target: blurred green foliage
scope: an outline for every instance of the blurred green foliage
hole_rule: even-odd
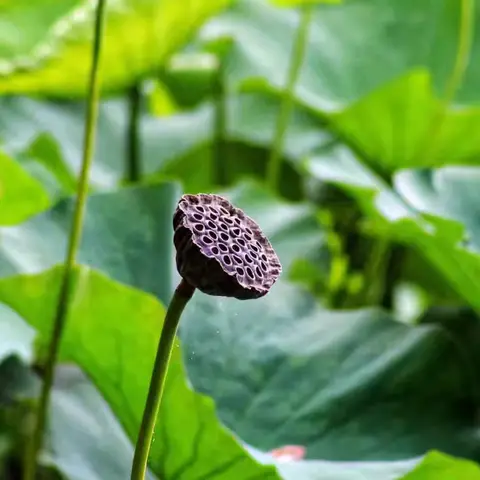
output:
[[[74,278],[73,299],[50,407],[49,427],[41,460],[41,479],[114,480],[129,479],[129,471],[163,314],[177,281],[170,218],[181,193],[214,192],[222,193],[259,223],[279,254],[285,272],[266,298],[248,302],[209,297],[197,292],[187,308],[175,350],[151,454],[149,478],[167,480],[365,480],[480,480],[477,412],[480,405],[480,289],[480,154],[479,65],[475,62],[480,44],[480,0],[346,0],[342,2],[298,0],[108,0],[98,135],[83,237]],[[18,480],[32,403],[38,392],[70,224],[81,154],[95,1],[0,0],[0,469],[0,479]],[[287,98],[294,99],[287,129],[280,139],[280,182],[274,192],[266,179],[279,114]],[[291,90],[286,87],[302,10],[313,11],[299,76]],[[307,452],[304,459],[278,458],[278,447],[300,445]],[[135,161],[141,179],[129,178]]]

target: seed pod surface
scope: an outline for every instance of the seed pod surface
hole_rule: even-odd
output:
[[[178,202],[173,221],[177,268],[181,276],[191,285],[209,295],[232,297],[239,299],[252,299],[264,296],[279,277],[282,268],[278,258],[270,243],[257,224],[240,209],[236,208],[227,200],[219,195],[207,194],[185,195]]]

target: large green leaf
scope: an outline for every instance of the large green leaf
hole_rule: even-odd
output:
[[[480,175],[478,167],[447,167],[435,170],[416,170],[399,172],[393,179],[393,189],[356,160],[347,149],[341,149],[312,157],[306,168],[312,175],[320,180],[334,183],[342,187],[357,200],[371,221],[369,228],[372,233],[381,234],[415,247],[449,280],[458,293],[480,312],[480,295],[476,280],[480,275],[480,260],[477,222],[479,205],[477,198],[480,187]]]
[[[354,145],[359,152],[370,161],[377,171],[389,173],[399,168],[415,166],[429,166],[460,163],[479,163],[480,143],[477,136],[469,133],[477,131],[480,126],[480,110],[474,107],[457,109],[446,112],[443,122],[437,118],[442,102],[432,90],[432,78],[427,70],[416,70],[376,90],[331,118],[333,127],[349,144]],[[432,122],[436,117],[439,128],[438,132],[433,131]],[[429,140],[434,141],[432,146]]]
[[[50,201],[47,193],[40,183],[33,178],[19,166],[16,162],[0,151],[0,225],[8,225],[18,223],[24,220],[28,217],[45,209],[49,206]]]
[[[14,58],[21,57],[30,53],[38,42],[42,41],[48,30],[52,27],[53,23],[67,13],[74,5],[79,3],[78,0],[67,0],[60,2],[53,0],[3,0],[0,6],[0,73],[3,73],[3,68],[8,69],[9,62]]]
[[[410,327],[395,321],[385,313],[375,310],[336,312],[319,308],[312,297],[279,281],[265,298],[239,306],[237,302],[196,295],[186,311],[181,333],[184,346],[184,355],[194,386],[216,399],[220,417],[248,443],[265,450],[288,444],[306,445],[308,457],[340,461],[391,460],[418,456],[433,448],[456,454],[479,458],[480,450],[474,432],[474,385],[467,362],[448,335],[438,326]]]
[[[83,267],[75,270],[72,291],[72,304],[61,347],[61,360],[79,364],[93,381],[106,400],[132,440],[137,436],[164,314],[164,309],[153,297],[109,280],[105,276]],[[166,389],[151,451],[151,464],[154,471],[165,479],[179,477],[194,480],[222,473],[222,479],[254,478],[279,479],[273,467],[261,467],[241,449],[232,435],[221,427],[215,417],[212,401],[193,392],[186,384],[179,346],[174,349],[167,381]],[[18,276],[0,281],[0,299],[16,311],[38,331],[40,341],[44,344],[50,332],[61,272],[59,267],[44,273],[30,276]]]
[[[424,460],[421,464],[410,473],[401,478],[404,480],[451,480],[455,479],[470,480],[480,480],[480,467],[475,463],[450,457],[437,452],[431,452]]]
[[[231,0],[190,0],[181,4],[174,0],[112,0],[107,3],[105,38],[103,53],[102,87],[104,91],[118,90],[132,84],[144,76],[154,73],[173,52],[185,44],[198,27],[209,17],[228,5]],[[85,95],[91,56],[91,47],[93,32],[93,17],[95,12],[96,2],[81,1],[79,6],[57,21],[48,34],[27,57],[29,67],[25,68],[25,55],[21,63],[13,59],[8,67],[11,71],[0,79],[0,93],[36,93],[68,97]]]
[[[57,181],[70,193],[72,189],[71,172],[77,173],[80,167],[85,112],[83,106],[73,103],[42,102],[26,98],[17,97],[13,98],[0,98],[0,139],[9,154],[20,161],[34,174],[39,173],[32,169],[32,161],[40,163],[57,177]],[[146,176],[159,172],[183,181],[189,190],[212,190],[211,149],[214,121],[211,102],[192,110],[164,118],[158,118],[144,114],[141,121],[141,152],[142,170]],[[101,103],[95,157],[91,175],[92,186],[101,189],[114,187],[124,176],[126,151],[127,106],[125,101],[119,99]],[[279,103],[278,97],[254,94],[233,97],[228,107],[227,142],[233,150],[240,141],[248,146],[265,148],[270,145]],[[330,136],[319,131],[320,122],[313,115],[300,108],[294,112],[289,133],[286,137],[284,155],[288,158],[297,161],[312,150],[330,142]],[[248,152],[241,150],[225,159],[231,181],[243,175],[262,175],[265,168],[265,158],[249,158]],[[66,164],[59,167],[57,159],[60,155]],[[291,175],[285,178],[286,187],[291,181]],[[52,139],[58,141],[58,149],[53,145]],[[197,167],[202,161],[202,169]]]
[[[414,68],[425,67],[432,73],[434,91],[442,93],[451,74],[457,48],[460,3],[455,0],[432,0],[419,3],[415,0],[348,0],[338,5],[320,5],[315,11],[304,65],[295,90],[297,100],[313,108],[326,112],[335,111],[359,99],[386,83]],[[264,0],[240,0],[236,6],[211,21],[205,28],[201,38],[212,41],[227,37],[233,38],[234,44],[227,59],[229,79],[236,84],[255,78],[263,78],[276,89],[284,90],[290,53],[299,19],[299,11],[276,9]],[[467,71],[457,99],[472,102],[479,97],[476,87],[479,69],[473,61]]]
[[[180,195],[180,191],[175,184],[165,183],[164,184],[124,189],[116,192],[91,195],[88,200],[83,239],[78,256],[78,262],[98,268],[117,280],[152,293],[165,302],[169,301],[172,292],[173,250],[171,225],[174,206]],[[69,233],[73,209],[73,199],[65,199],[46,212],[41,214],[18,226],[2,228],[0,242],[0,277],[20,273],[37,273],[58,263],[63,262]]]
[[[480,23],[475,12],[479,5],[477,1],[463,2],[448,0],[417,2],[413,0],[356,0],[333,6],[320,6],[315,10],[304,64],[294,92],[298,102],[316,111],[342,139],[353,146],[380,171],[389,173],[399,167],[418,165],[441,165],[466,161],[477,162],[480,146],[475,135],[464,138],[464,132],[473,132],[479,129],[478,93],[479,69],[472,60],[463,73],[462,64],[477,56],[480,43],[475,35],[471,54],[469,58],[469,29],[478,32]],[[246,89],[276,91],[282,96],[285,88],[289,59],[298,23],[299,13],[291,10],[276,10],[265,2],[242,0],[236,7],[211,22],[205,30],[203,37],[207,42],[231,37],[234,42],[227,58],[229,81]],[[459,110],[458,104],[471,107]],[[464,37],[459,40],[460,28]]]

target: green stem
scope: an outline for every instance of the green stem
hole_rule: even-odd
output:
[[[58,300],[49,347],[45,364],[45,371],[32,434],[26,447],[23,480],[36,480],[37,458],[43,438],[51,389],[53,384],[55,365],[57,361],[60,344],[69,308],[69,295],[76,255],[81,238],[85,207],[88,194],[89,173],[93,157],[100,91],[99,68],[102,44],[106,0],[99,0],[96,12],[91,70],[90,74],[83,151],[82,165],[78,185],[77,196],[64,269],[62,275]]]
[[[140,114],[141,92],[141,87],[138,85],[134,85],[130,90],[128,95],[129,103],[128,135],[127,138],[127,166],[125,174],[125,178],[127,182],[132,183],[138,182],[141,177],[140,146],[140,140],[139,135],[140,131],[139,126]]]
[[[227,182],[227,177],[226,164],[227,160],[226,147],[226,134],[227,112],[227,104],[225,78],[224,63],[223,58],[218,58],[219,63],[215,83],[215,110],[214,114],[215,128],[215,134],[213,154],[213,166],[214,184],[218,186],[225,186]]]
[[[437,140],[448,112],[449,107],[453,101],[456,93],[464,75],[468,62],[470,54],[474,30],[474,4],[473,0],[460,0],[460,13],[459,30],[458,47],[456,53],[455,61],[452,72],[448,80],[443,97],[439,102],[428,128],[424,143],[420,148],[417,157],[419,164],[426,165],[433,156],[438,143]]]
[[[131,474],[131,480],[144,480],[147,470],[148,457],[153,436],[155,424],[159,411],[173,347],[176,334],[182,313],[186,305],[196,289],[183,280],[176,289],[167,311],[161,333],[156,355],[147,398],[135,450]]]
[[[294,90],[304,59],[307,46],[309,30],[312,20],[314,7],[310,4],[303,7],[299,26],[297,30],[288,73],[287,84],[283,96],[277,121],[273,144],[267,168],[267,183],[272,191],[277,191],[280,179],[281,163],[283,148],[287,130],[294,103]]]

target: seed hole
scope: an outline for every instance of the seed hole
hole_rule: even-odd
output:
[[[213,243],[212,239],[206,236],[203,236],[202,238],[205,244],[209,244],[209,245]]]
[[[238,237],[237,242],[240,246],[244,247],[246,246],[246,242],[241,238],[239,238]]]
[[[252,279],[254,279],[254,275],[252,269],[250,267],[246,267],[246,269],[245,269],[248,276]]]
[[[224,255],[223,258],[224,263],[227,265],[232,265],[232,261],[230,257],[228,255]]]
[[[264,262],[268,262],[266,261],[268,260],[266,255],[265,254],[261,254],[261,258]]]
[[[253,261],[249,254],[246,254],[245,257],[244,256],[246,262],[250,264],[254,263],[253,262]]]
[[[244,236],[245,239],[250,242],[252,240],[252,236],[246,233]]]
[[[219,253],[219,249],[215,246],[211,248],[211,251],[214,255],[218,255]]]
[[[219,207],[219,209],[222,215],[229,215],[228,209],[227,211],[224,207]]]
[[[232,234],[235,236],[239,236],[241,234],[241,230],[238,228],[233,228],[232,230]]]
[[[267,272],[267,266],[264,262],[260,262],[260,265],[263,271],[266,272]]]
[[[244,271],[243,268],[239,267],[236,267],[236,271],[238,275],[242,276],[244,275]]]
[[[198,221],[201,221],[203,219],[202,215],[201,215],[198,213],[194,213],[193,216],[194,219]]]
[[[232,257],[235,263],[240,264],[242,264],[243,263],[242,258],[237,255],[232,255]]]
[[[217,239],[218,241],[218,236],[216,232],[212,231],[209,231],[208,234],[210,237],[211,238],[216,241]]]
[[[250,235],[253,235],[253,233],[251,229],[247,227],[246,226],[245,231],[246,233]]]
[[[257,253],[253,252],[255,251],[250,251],[250,255],[253,259],[257,259],[258,257]]]
[[[195,205],[195,209],[199,212],[204,213],[205,211],[205,209],[201,206],[197,205],[196,207]]]
[[[219,243],[218,246],[220,250],[224,253],[227,253],[228,252],[228,248],[225,244],[221,243]]]
[[[215,221],[219,219],[217,218],[219,218],[217,214],[213,213],[210,213],[209,216],[209,218]]]
[[[221,240],[225,241],[226,243],[229,239],[229,236],[225,233],[224,232],[220,232],[220,236]]]
[[[241,221],[238,217],[234,217],[234,221],[236,225],[241,226]]]
[[[256,266],[255,269],[255,271],[258,277],[263,277],[263,273],[262,272],[258,266]]]
[[[225,217],[224,216],[223,221],[226,223],[231,226],[234,225],[234,221],[229,217]]]
[[[256,252],[260,251],[259,250],[259,249],[255,243],[252,243],[250,246],[252,250],[254,250]]]
[[[234,251],[236,253],[240,253],[241,251],[240,247],[238,245],[234,244],[232,244],[231,247],[232,251]]]
[[[204,229],[204,225],[202,224],[196,224],[195,223],[194,228],[197,232],[202,232]]]
[[[211,229],[217,230],[215,229],[217,229],[216,225],[213,221],[209,220],[207,222],[207,226]]]

